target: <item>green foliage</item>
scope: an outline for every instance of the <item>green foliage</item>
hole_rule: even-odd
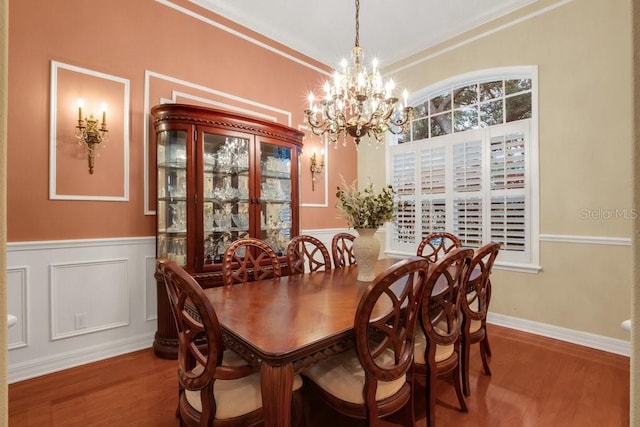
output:
[[[343,178],[336,195],[338,200],[336,206],[342,216],[348,223],[350,227],[357,228],[376,228],[381,227],[384,223],[395,219],[395,214],[394,193],[391,185],[387,186],[378,194],[374,193],[373,185],[371,181],[363,191],[358,191],[355,182],[350,185],[346,184]]]

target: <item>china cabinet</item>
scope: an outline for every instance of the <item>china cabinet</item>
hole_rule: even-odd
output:
[[[290,239],[298,234],[298,160],[304,133],[277,123],[239,115],[230,112],[183,104],[161,104],[151,109],[156,140],[157,204],[156,256],[173,260],[187,271],[205,288],[222,285],[221,262],[225,249],[235,240],[245,237],[257,237],[270,245],[282,260],[282,267],[286,270],[286,248]],[[158,328],[154,342],[154,351],[160,356],[173,358],[177,349],[174,325],[163,283],[158,283]]]

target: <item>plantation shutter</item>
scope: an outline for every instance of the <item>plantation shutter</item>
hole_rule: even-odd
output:
[[[416,156],[415,151],[406,149],[392,154],[392,183],[397,199],[397,203],[396,220],[393,226],[391,239],[392,245],[400,243],[413,244],[416,238],[416,222],[417,218],[416,209]]]
[[[479,197],[471,198],[458,198],[454,200],[453,220],[454,228],[454,232],[465,246],[470,246],[477,247],[481,246],[483,242],[482,227],[483,222],[482,211],[482,199]]]
[[[491,170],[490,174],[491,186],[491,190],[496,190],[524,188],[525,184],[525,148],[524,144],[525,138],[524,133],[519,132],[511,134],[495,136],[491,137],[490,143],[491,149],[490,166]]]
[[[491,240],[501,243],[501,250],[524,251],[526,244],[525,202],[525,198],[521,196],[515,197],[505,197],[492,197],[491,202]]]
[[[482,188],[482,140],[477,140],[458,143],[454,144],[453,149],[453,169],[454,191],[459,192],[480,191]]]
[[[446,221],[446,203],[445,199],[423,200],[421,208],[421,238],[423,238],[430,233],[437,232],[446,231],[445,227]]]
[[[420,176],[421,190],[422,194],[441,194],[445,193],[445,146],[437,146],[435,147],[427,147],[420,150]]]
[[[468,131],[390,147],[391,181],[397,194],[397,221],[390,230],[390,250],[405,253],[414,253],[418,243],[427,234],[440,231],[452,232],[459,237],[463,245],[477,248],[490,241],[501,242],[500,262],[516,265],[530,262],[532,258],[532,233],[531,214],[532,204],[530,182],[530,123],[527,119],[515,122]]]

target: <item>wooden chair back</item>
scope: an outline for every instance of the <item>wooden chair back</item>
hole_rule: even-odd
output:
[[[377,422],[379,416],[383,416],[398,410],[408,404],[409,418],[406,425],[415,425],[412,396],[414,335],[428,265],[427,261],[419,257],[413,257],[395,264],[377,276],[362,297],[355,316],[354,331],[356,338],[356,353],[365,373],[365,384],[363,392],[366,410],[366,417],[369,422]],[[406,382],[396,394],[392,402],[385,402],[387,408],[383,411],[376,399],[376,392],[379,381],[392,381],[406,375]],[[381,357],[385,352],[387,357]]]
[[[169,260],[159,259],[157,263],[157,271],[164,281],[178,333],[178,376],[181,396],[180,413],[182,419],[202,425],[213,425],[217,410],[214,389],[215,380],[227,380],[245,377],[255,371],[249,365],[227,366],[222,365],[224,348],[220,325],[214,310],[199,284],[181,267]],[[202,410],[198,413],[185,404],[183,390],[200,391]],[[249,421],[260,421],[261,412],[248,414],[249,418],[236,425],[244,425]]]
[[[449,373],[462,411],[467,412],[461,385],[460,368],[460,358],[461,291],[466,285],[470,269],[469,268],[473,254],[473,249],[467,248],[454,248],[436,262],[430,266],[421,303],[420,318],[419,324],[424,338],[424,347],[417,346],[418,351],[423,351],[420,363],[416,363],[415,369],[417,374],[426,376],[426,414],[427,426],[431,427],[435,426],[436,381],[437,377]]]
[[[300,235],[291,239],[287,248],[287,257],[289,268],[289,274],[302,274],[306,272],[313,272],[321,270],[330,270],[332,267],[330,255],[325,245],[318,239],[312,236],[306,235]]]
[[[443,346],[455,344],[459,337],[462,318],[460,293],[469,277],[469,268],[474,251],[469,248],[454,248],[438,261],[430,267],[423,296],[420,315],[420,325],[428,340],[427,351],[435,353],[435,344]]]
[[[429,234],[422,239],[417,249],[417,255],[426,258],[430,263],[434,263],[455,248],[461,247],[461,241],[453,234],[446,232],[438,232]]]
[[[355,256],[352,248],[355,236],[349,233],[339,233],[333,236],[331,248],[335,268],[339,268],[356,264]]]
[[[281,270],[280,263],[273,249],[261,240],[253,238],[245,238],[234,241],[225,251],[222,264],[222,273],[224,285],[229,285],[271,278],[277,278],[281,277]]]
[[[492,268],[500,248],[500,244],[496,242],[490,242],[476,250],[470,265],[470,276],[463,296],[461,299],[463,314],[467,320],[484,320],[486,317],[490,299],[490,276]]]
[[[463,318],[461,332],[461,352],[462,370],[461,368],[463,392],[466,397],[470,395],[469,367],[470,361],[470,346],[475,343],[479,343],[481,358],[485,374],[491,375],[491,371],[488,358],[491,354],[486,325],[486,321],[491,295],[491,286],[490,275],[501,245],[495,242],[490,242],[476,250],[470,265],[470,273],[468,282],[461,297],[461,305]]]

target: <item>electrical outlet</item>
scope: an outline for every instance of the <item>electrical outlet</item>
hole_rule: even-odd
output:
[[[87,313],[79,313],[75,314],[75,329],[82,329],[87,328]]]

